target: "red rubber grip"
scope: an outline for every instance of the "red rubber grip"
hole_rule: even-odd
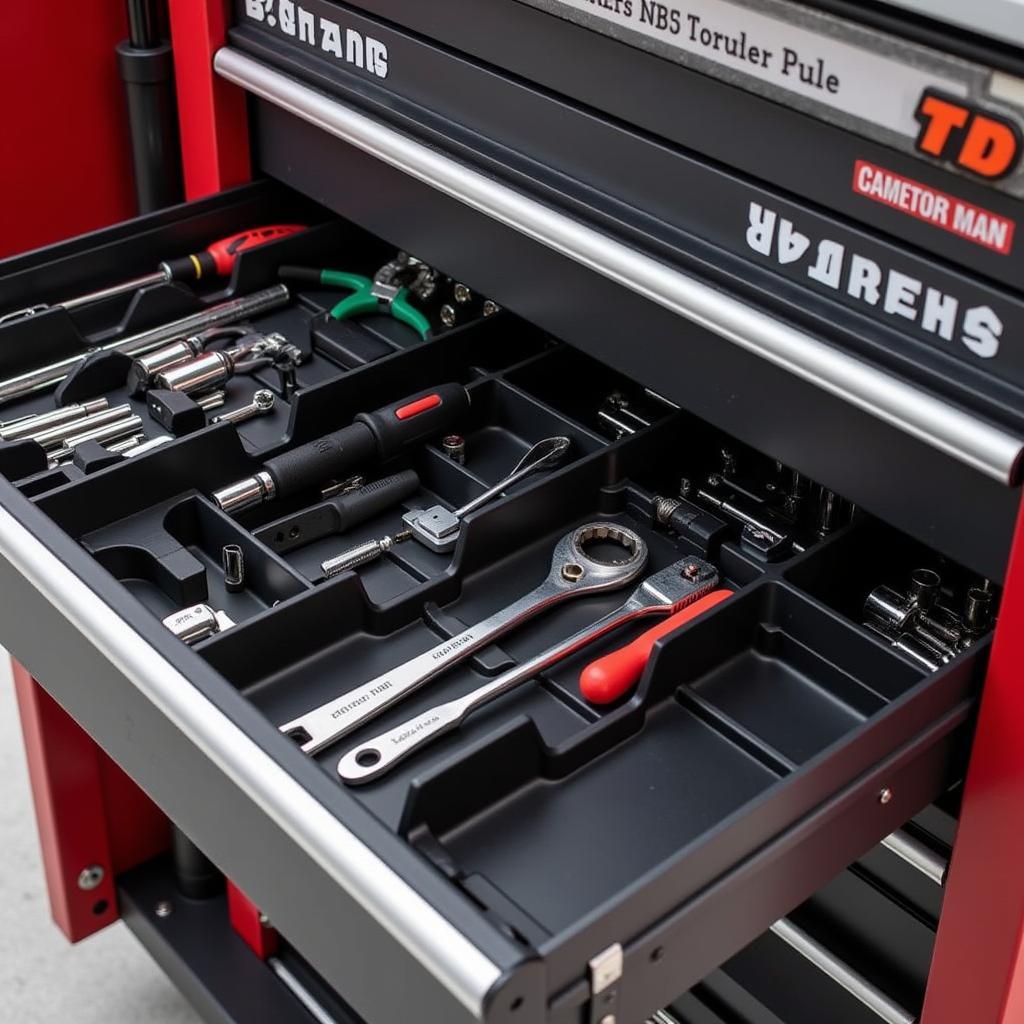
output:
[[[656,641],[720,603],[734,593],[729,589],[718,589],[693,602],[646,631],[630,643],[591,662],[582,671],[580,677],[580,691],[591,704],[606,704],[618,699],[630,690],[640,678]]]
[[[228,276],[231,272],[238,254],[284,237],[306,230],[306,225],[287,224],[283,225],[270,225],[249,229],[219,240],[208,246],[205,251],[213,258],[218,276]]]

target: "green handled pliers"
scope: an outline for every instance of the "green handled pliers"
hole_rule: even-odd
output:
[[[386,314],[414,329],[424,341],[430,336],[431,326],[427,317],[412,305],[409,299],[410,287],[402,283],[394,262],[380,269],[374,279],[359,274],[337,270],[285,266],[280,268],[279,275],[282,279],[318,285],[323,287],[348,289],[353,292],[329,310],[328,316],[337,320],[345,320],[371,314]]]

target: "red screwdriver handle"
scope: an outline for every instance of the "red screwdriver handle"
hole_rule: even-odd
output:
[[[167,261],[161,265],[171,280],[186,281],[197,281],[204,277],[230,275],[239,254],[276,240],[306,230],[306,226],[297,224],[283,224],[262,226],[245,230],[214,242],[201,252]]]
[[[653,626],[630,643],[591,662],[582,671],[580,677],[580,689],[583,696],[592,704],[606,704],[618,699],[630,690],[641,677],[655,642],[731,596],[733,591],[726,589],[719,589],[709,593]]]

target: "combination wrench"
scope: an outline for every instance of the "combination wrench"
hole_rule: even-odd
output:
[[[297,741],[304,752],[312,755],[355,729],[483,647],[541,613],[565,601],[625,586],[639,577],[647,561],[647,546],[640,536],[628,528],[610,523],[592,523],[577,528],[556,543],[548,577],[532,591],[461,633],[368,682],[281,726],[280,730]],[[622,559],[609,560],[587,552],[588,545],[609,544],[622,549]]]
[[[423,746],[458,727],[474,711],[533,678],[541,672],[623,625],[643,616],[673,614],[710,592],[718,584],[718,572],[714,566],[697,558],[687,558],[653,574],[640,585],[622,606],[559,643],[465,695],[430,709],[355,747],[342,756],[337,767],[338,774],[345,784],[358,785],[375,780]]]

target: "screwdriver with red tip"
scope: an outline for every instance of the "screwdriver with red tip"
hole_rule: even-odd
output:
[[[281,238],[306,230],[306,226],[297,224],[280,224],[251,228],[213,242],[201,251],[160,263],[156,271],[50,305],[40,304],[10,312],[0,317],[0,324],[40,313],[51,308],[63,308],[70,311],[102,300],[150,286],[175,281],[196,282],[206,278],[229,276],[240,254]]]

